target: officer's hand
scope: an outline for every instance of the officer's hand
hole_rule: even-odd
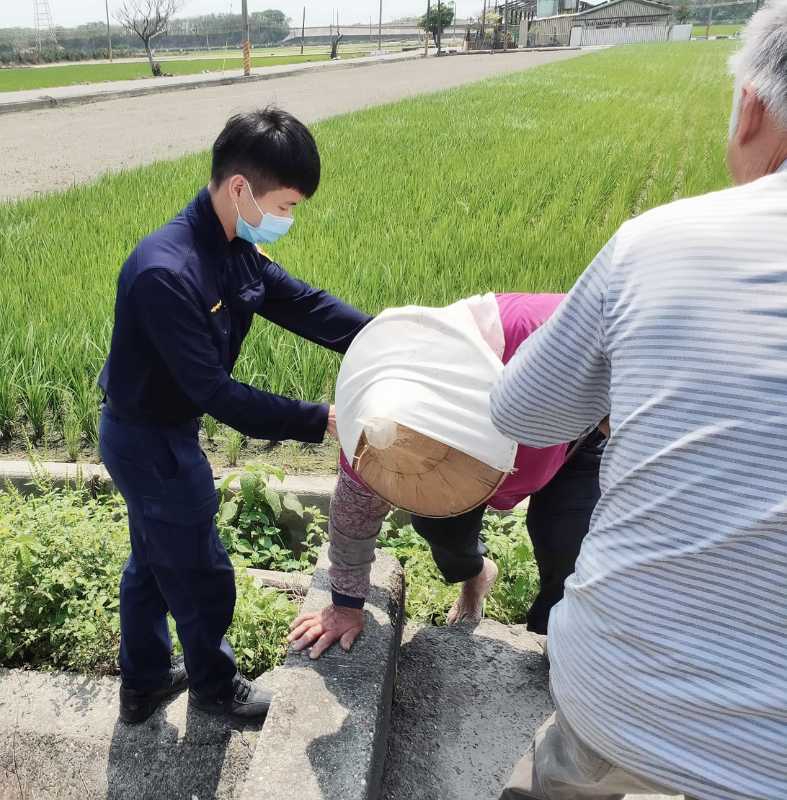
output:
[[[345,651],[349,651],[353,643],[364,627],[363,609],[350,608],[330,605],[320,611],[302,614],[292,623],[288,639],[294,650],[299,651],[311,646],[310,659],[316,659],[333,644],[338,640]]]
[[[327,427],[327,432],[334,438],[338,439],[337,425],[336,420],[336,415],[335,406],[332,405],[329,407],[329,411]]]

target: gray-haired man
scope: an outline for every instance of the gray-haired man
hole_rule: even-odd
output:
[[[609,413],[613,433],[601,466],[602,495],[563,599],[550,618],[551,687],[557,708],[514,773],[502,797],[547,800],[616,800],[627,793],[685,793],[703,800],[787,799],[787,494],[785,478],[787,443],[787,0],[777,0],[758,13],[747,28],[743,50],[735,61],[736,91],[728,160],[737,188],[656,209],[624,225],[587,270],[557,312],[519,349],[492,395],[492,417],[499,430],[534,448],[568,440]]]

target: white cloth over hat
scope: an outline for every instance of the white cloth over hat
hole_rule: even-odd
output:
[[[503,369],[502,361],[482,336],[469,303],[460,302],[444,308],[410,306],[385,310],[358,334],[344,358],[337,381],[335,406],[340,443],[346,457],[352,465],[362,433],[373,447],[382,449],[394,442],[396,422],[472,457],[496,469],[507,473],[513,468],[517,444],[496,431],[490,420],[489,406],[491,389]]]

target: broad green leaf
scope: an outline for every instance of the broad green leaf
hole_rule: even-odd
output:
[[[282,504],[280,496],[277,492],[270,487],[266,486],[264,490],[264,497],[274,516],[276,519],[280,516],[282,509]]]

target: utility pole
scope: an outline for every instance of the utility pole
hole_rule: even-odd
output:
[[[487,7],[486,0],[484,0],[483,5],[482,17],[481,24],[481,49],[484,49],[485,41],[485,33],[486,11]]]
[[[378,35],[378,50],[382,52],[382,24],[383,4],[383,0],[380,0],[379,9]]]
[[[251,47],[249,39],[248,4],[246,0],[242,0],[242,37],[243,59],[243,73],[246,78],[250,75],[251,63]]]
[[[302,30],[301,45],[300,52],[302,56],[304,52],[305,25],[306,8],[305,5],[303,9],[302,24]]]
[[[709,8],[708,18],[706,32],[706,38],[710,38],[710,30],[712,26],[714,7],[712,3]]]
[[[507,50],[508,20],[508,0],[505,0],[504,7],[503,34],[503,49],[505,53]]]
[[[107,33],[108,47],[108,53],[109,61],[112,62],[113,60],[112,46],[111,33],[110,23],[109,8],[109,0],[105,0],[106,12]]]
[[[425,50],[424,54],[426,58],[428,55],[429,44],[431,35],[430,25],[431,7],[431,0],[427,0],[426,28],[425,35]]]
[[[441,0],[437,0],[438,21],[437,22],[437,55],[441,57],[442,24],[442,13]]]

